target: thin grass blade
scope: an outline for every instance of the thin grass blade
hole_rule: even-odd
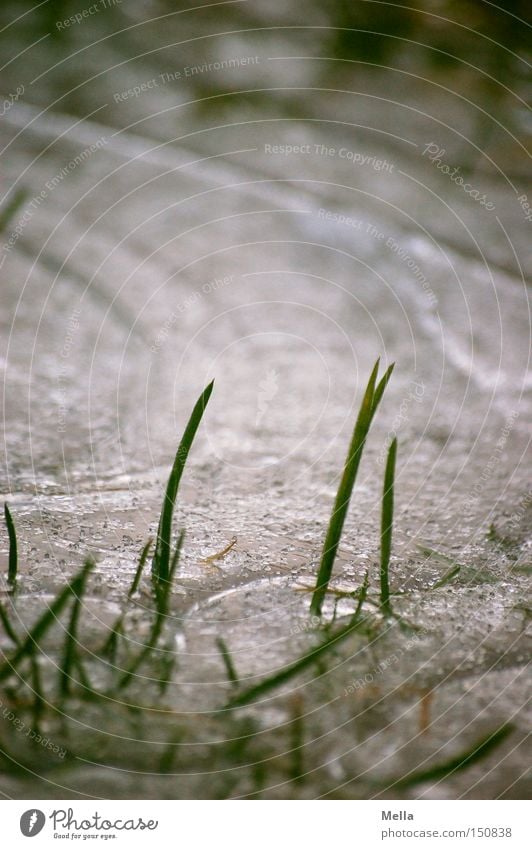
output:
[[[223,660],[227,677],[230,683],[236,687],[239,683],[239,679],[234,664],[233,660],[226,643],[221,637],[217,637],[216,644],[219,650]]]
[[[267,693],[277,688],[320,660],[327,652],[336,647],[354,632],[358,630],[365,620],[361,615],[362,608],[366,598],[368,583],[368,576],[366,575],[356,610],[349,622],[345,627],[339,630],[328,639],[276,674],[239,694],[228,702],[225,709],[231,709],[241,707],[255,701]]]
[[[149,539],[142,550],[136,572],[128,594],[128,600],[130,600],[137,590],[141,579],[144,568],[153,540]]]
[[[155,597],[157,609],[150,636],[147,643],[135,658],[118,683],[118,689],[120,690],[127,686],[135,673],[144,661],[155,649],[159,640],[165,620],[168,614],[170,595],[173,579],[179,563],[183,543],[186,531],[181,530],[172,559],[168,580],[161,579],[155,583]]]
[[[325,539],[316,585],[311,602],[311,614],[320,615],[332,572],[342,532],[366,439],[371,423],[393,370],[393,365],[389,368],[375,390],[375,385],[380,361],[377,360],[370,376],[355,425],[343,472]]]
[[[121,614],[114,624],[108,637],[99,652],[100,656],[108,659],[111,663],[115,663],[119,639],[123,634],[123,614]]]
[[[175,457],[172,469],[168,480],[158,528],[155,552],[152,563],[152,574],[157,579],[168,580],[170,567],[170,559],[173,515],[179,485],[190,449],[212,392],[214,381],[212,381],[203,392],[196,403],[186,427]]]
[[[392,363],[388,368],[376,387],[373,395],[372,408],[372,417],[374,416],[387,386],[394,369],[396,363]]]
[[[45,709],[46,704],[38,660],[35,654],[31,654],[31,669],[32,689],[34,698],[32,708],[33,726],[38,733],[40,729],[40,720]]]
[[[77,633],[83,598],[89,573],[94,566],[94,561],[88,559],[85,563],[80,576],[79,589],[75,597],[70,619],[66,634],[65,646],[63,659],[59,671],[59,689],[63,696],[69,695],[72,669],[75,663],[78,652],[78,646]]]
[[[6,634],[12,642],[16,645],[20,645],[20,640],[15,631],[12,625],[7,612],[1,603],[0,605],[0,620],[4,628]]]
[[[506,724],[479,741],[473,748],[439,766],[425,770],[415,772],[387,786],[387,790],[391,787],[404,789],[423,783],[438,781],[443,779],[458,771],[462,770],[481,760],[502,743],[514,730],[514,725]]]
[[[9,541],[8,579],[9,585],[14,585],[16,582],[18,567],[18,553],[16,531],[15,527],[7,501],[4,505],[4,509],[5,521],[8,533]]]
[[[19,189],[14,193],[12,197],[0,212],[0,233],[4,231],[8,225],[10,221],[18,211],[28,196],[28,192],[24,189]]]
[[[125,606],[113,625],[109,636],[102,647],[99,652],[101,656],[107,658],[113,663],[116,658],[119,638],[123,635],[123,625],[126,613]],[[127,601],[129,602],[137,590],[141,579],[144,568],[153,540],[149,539],[142,550],[136,572],[127,597]]]
[[[441,588],[448,584],[458,576],[461,571],[461,566],[457,565],[453,567],[429,588],[432,590]]]
[[[394,497],[395,468],[397,448],[397,441],[395,437],[389,448],[385,471],[382,504],[381,527],[381,551],[380,574],[380,600],[383,611],[387,614],[391,614],[389,578],[389,569],[393,529]]]

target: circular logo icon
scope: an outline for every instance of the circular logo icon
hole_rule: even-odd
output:
[[[20,819],[20,829],[23,835],[27,837],[33,837],[40,833],[45,824],[46,818],[44,813],[37,809],[30,809],[23,813]]]

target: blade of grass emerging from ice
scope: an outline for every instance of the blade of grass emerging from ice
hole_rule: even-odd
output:
[[[170,566],[168,579],[159,579],[155,584],[155,597],[157,609],[150,635],[147,643],[133,661],[118,683],[119,690],[127,686],[135,673],[144,661],[155,649],[159,640],[165,620],[168,616],[169,600],[173,580],[179,561],[185,533],[182,529],[179,536]]]
[[[12,657],[5,661],[0,667],[0,683],[9,677],[23,659],[31,656],[39,646],[40,641],[51,626],[56,622],[58,617],[72,596],[77,597],[84,582],[85,566],[60,593],[34,626],[24,641],[20,643],[19,647]]]
[[[320,616],[323,603],[331,576],[342,532],[366,439],[371,423],[393,370],[393,364],[389,367],[375,388],[379,364],[378,359],[370,376],[355,425],[344,468],[326,535],[316,585],[311,602],[311,614]]]
[[[479,741],[473,748],[439,766],[415,772],[387,786],[387,791],[390,787],[403,789],[423,783],[439,781],[458,771],[465,769],[485,757],[494,749],[515,729],[511,724],[506,724]]]
[[[381,526],[381,551],[380,574],[380,599],[383,612],[388,615],[391,613],[389,579],[389,570],[393,525],[394,501],[394,486],[397,445],[396,437],[389,447],[385,471],[382,505]]]
[[[59,672],[59,686],[61,694],[64,696],[69,695],[72,669],[75,664],[78,644],[77,635],[78,622],[82,607],[82,601],[88,576],[94,566],[94,562],[90,559],[86,561],[80,576],[79,591],[77,592],[71,614],[69,624],[67,628],[64,655]]]
[[[116,620],[111,629],[109,636],[100,650],[100,655],[114,662],[118,645],[119,637],[123,635],[123,625],[126,613],[125,605],[122,611]],[[153,540],[149,539],[142,550],[136,572],[127,597],[126,605],[137,591],[143,571]]]
[[[367,572],[360,595],[357,607],[348,624],[318,646],[279,672],[236,696],[227,703],[226,709],[238,708],[255,701],[267,693],[277,688],[320,660],[322,656],[337,646],[344,640],[358,629],[363,622],[365,617],[360,616],[367,595],[368,579]]]
[[[136,572],[128,594],[128,600],[130,600],[135,593],[137,591],[150,548],[152,544],[153,540],[149,539],[142,550]]]
[[[5,521],[8,533],[9,541],[8,579],[8,583],[13,586],[16,582],[18,567],[18,554],[16,532],[14,524],[7,501],[4,505],[4,509]]]
[[[427,558],[427,562],[432,565],[432,563],[447,565],[451,568],[443,575],[444,576],[427,589],[438,589],[460,575],[460,584],[467,586],[475,586],[479,584],[494,583],[498,580],[494,573],[478,566],[469,566],[437,550],[420,545],[418,547],[421,553]]]
[[[175,457],[172,469],[168,480],[159,522],[155,551],[152,563],[152,573],[155,579],[164,581],[169,579],[173,512],[179,485],[190,449],[199,425],[212,392],[214,381],[212,381],[203,392],[196,403],[186,427]]]
[[[240,682],[229,650],[224,639],[220,637],[216,639],[216,644],[221,654],[224,664],[227,677],[231,684],[235,686]]]

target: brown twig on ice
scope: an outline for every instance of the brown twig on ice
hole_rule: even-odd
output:
[[[206,558],[201,561],[204,564],[209,564],[221,559],[233,548],[237,541],[237,537],[233,536],[228,545],[221,551],[213,554]]]

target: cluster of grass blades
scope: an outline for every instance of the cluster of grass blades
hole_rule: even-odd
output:
[[[167,484],[158,526],[156,545],[152,563],[152,581],[155,604],[155,614],[147,642],[123,672],[118,682],[118,690],[122,690],[129,684],[138,668],[151,657],[157,648],[168,613],[172,583],[179,562],[184,536],[183,530],[179,535],[175,547],[172,552],[173,515],[179,485],[190,449],[213,388],[212,381],[203,392],[195,405],[178,448]],[[15,646],[14,652],[0,664],[0,684],[17,673],[18,668],[27,658],[35,671],[39,669],[37,661],[42,640],[73,598],[73,604],[67,626],[63,653],[59,666],[58,691],[63,698],[71,694],[74,681],[73,672],[77,670],[82,688],[95,695],[83,666],[78,639],[78,629],[88,578],[95,564],[89,558],[81,570],[57,596],[23,640],[18,637],[5,608],[0,604],[0,620],[8,637]],[[99,653],[101,658],[114,662],[120,638],[124,636],[124,622],[127,604],[138,590],[152,543],[150,539],[144,547],[124,607]],[[15,589],[18,569],[17,539],[15,527],[9,507],[6,502],[4,512],[9,541],[8,586]]]
[[[386,617],[395,616],[392,606],[389,576],[394,515],[394,496],[397,443],[394,439],[389,447],[383,484],[380,541],[380,593],[377,601],[368,596],[369,577],[367,572],[361,587],[347,594],[357,605],[347,625],[333,630],[334,623],[320,623],[325,638],[316,646],[274,674],[251,686],[243,688],[228,646],[221,637],[217,641],[232,694],[223,709],[216,713],[222,722],[232,716],[234,711],[257,702],[313,667],[321,674],[324,670],[323,661],[340,645],[357,632],[366,635],[374,633],[374,622],[364,608],[371,603]],[[85,670],[78,633],[88,581],[95,562],[88,558],[79,573],[67,584],[24,637],[19,637],[4,606],[0,605],[0,621],[14,649],[0,664],[0,684],[14,677],[19,685],[27,680],[34,697],[32,708],[34,726],[38,725],[47,704],[42,685],[39,660],[43,638],[71,604],[58,671],[57,689],[60,700],[75,694],[81,697],[109,696],[94,689]],[[177,451],[167,483],[160,516],[152,562],[152,587],[155,606],[152,625],[145,645],[121,668],[113,693],[115,697],[129,685],[142,665],[160,655],[164,626],[170,612],[171,592],[183,545],[184,531],[180,532],[173,547],[173,519],[178,490],[190,449],[212,392],[212,382],[201,394],[193,409]],[[371,424],[393,370],[392,364],[377,383],[378,360],[370,376],[358,415],[324,543],[319,570],[311,601],[311,612],[321,618],[323,602],[329,590],[329,584],[361,458]],[[442,779],[478,761],[506,739],[513,727],[506,725],[482,740],[472,749],[444,764],[405,776],[386,786],[407,789],[419,784]],[[150,539],[143,549],[122,610],[96,657],[115,666],[119,644],[126,640],[125,619],[129,604],[138,590],[152,544]],[[291,696],[293,706],[291,728],[294,757],[290,772],[294,781],[302,780],[304,773],[302,759],[304,732],[300,693],[296,687]],[[9,507],[5,504],[5,518],[9,541],[8,586],[14,591],[17,579],[18,565],[16,530]],[[165,672],[159,683],[162,693],[171,678],[175,652],[164,652]],[[431,589],[443,586],[457,577],[460,566],[454,565]],[[163,756],[168,770],[175,744]],[[24,675],[25,663],[29,671]]]
[[[58,691],[61,696],[69,695],[72,671],[76,663],[78,647],[77,636],[77,629],[88,576],[94,565],[93,561],[88,559],[81,570],[57,596],[50,606],[44,611],[35,624],[23,639],[18,636],[4,607],[0,607],[0,617],[7,635],[15,646],[13,654],[7,657],[0,666],[0,684],[15,675],[21,683],[25,681],[25,676],[18,671],[27,662],[30,668],[30,677],[34,699],[34,708],[37,713],[44,703],[43,691],[40,679],[39,661],[43,639],[62,614],[73,599],[73,604],[69,623],[66,629],[63,657],[59,667]]]
[[[118,686],[119,690],[124,689],[130,682],[132,678],[144,661],[151,657],[158,645],[162,630],[169,613],[169,606],[170,594],[175,573],[179,562],[185,532],[181,530],[170,565],[168,579],[159,578],[154,584],[156,607],[156,612],[148,641],[120,679]]]
[[[394,363],[388,368],[378,384],[376,384],[380,360],[377,360],[370,376],[363,398],[354,429],[323,547],[316,585],[311,602],[311,614],[320,616],[329,585],[343,528],[364,448],[370,427],[394,368]]]

